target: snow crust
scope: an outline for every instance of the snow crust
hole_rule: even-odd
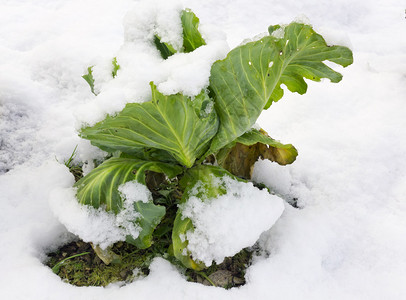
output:
[[[233,256],[244,248],[253,246],[263,232],[269,229],[277,220],[281,215],[284,209],[283,200],[277,196],[269,194],[266,189],[260,190],[251,183],[240,182],[232,179],[227,176],[220,178],[215,178],[214,184],[226,187],[227,193],[216,198],[202,199],[195,196],[199,189],[199,183],[195,186],[188,201],[180,207],[182,213],[182,217],[191,219],[195,229],[186,233],[188,244],[187,248],[195,259],[202,261],[205,265],[210,266],[214,260],[218,264],[223,263],[224,257]]]
[[[169,60],[165,62],[167,69],[162,75],[155,72],[154,66],[163,61],[144,43],[145,53],[124,40],[123,17],[137,5],[147,6],[148,2],[120,1],[73,0],[7,1],[0,2],[0,160],[0,200],[1,206],[0,229],[0,267],[0,298],[18,300],[81,299],[234,299],[406,299],[406,259],[406,204],[404,197],[406,190],[406,120],[405,116],[406,74],[406,52],[404,3],[398,0],[378,1],[359,1],[339,0],[331,2],[286,0],[280,2],[259,0],[254,3],[241,0],[190,0],[186,3],[200,19],[207,45],[200,50],[210,51],[210,36],[225,53],[225,38],[215,30],[224,30],[231,48],[265,30],[270,25],[290,23],[297,15],[304,14],[309,17],[316,31],[325,30],[329,44],[339,44],[348,39],[354,53],[354,64],[346,69],[336,67],[344,76],[339,84],[309,82],[307,94],[300,96],[286,91],[284,97],[261,115],[259,123],[273,138],[295,145],[299,152],[298,160],[290,166],[282,167],[266,161],[257,162],[254,172],[255,179],[266,184],[287,201],[297,197],[301,210],[287,205],[278,222],[261,236],[259,241],[265,255],[257,257],[247,271],[247,284],[240,288],[226,290],[187,282],[173,265],[161,258],[154,259],[148,276],[125,286],[113,285],[106,287],[73,287],[63,282],[44,265],[47,253],[76,238],[61,223],[51,208],[51,203],[67,197],[74,180],[63,163],[79,145],[75,163],[103,157],[103,153],[78,137],[76,129],[83,121],[96,123],[105,113],[119,110],[127,100],[144,101],[149,94],[148,82],[153,79],[163,89],[171,74],[180,81],[180,77]],[[101,84],[97,102],[82,77],[89,65],[94,65],[100,79],[108,74],[107,69],[114,56],[122,66],[116,79]],[[137,54],[143,74],[130,76],[131,49]],[[207,79],[192,64],[201,85]],[[193,92],[187,80],[182,88]],[[65,189],[60,199],[56,195]],[[183,55],[187,60],[194,55]],[[155,3],[149,9],[157,10]]]

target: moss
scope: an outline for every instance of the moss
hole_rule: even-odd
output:
[[[149,274],[149,266],[153,258],[157,256],[162,256],[166,250],[162,249],[162,245],[144,250],[141,250],[130,244],[123,242],[116,243],[111,249],[121,257],[121,261],[106,266],[97,256],[94,252],[90,244],[82,241],[77,241],[67,244],[56,251],[48,254],[49,259],[46,264],[51,268],[61,261],[73,255],[89,252],[90,253],[66,260],[57,271],[57,275],[70,284],[78,286],[106,286],[111,283],[118,282],[129,283],[139,276],[145,276]],[[168,260],[177,265],[180,270],[185,273],[189,281],[197,282],[205,284],[210,284],[206,278],[220,271],[228,271],[230,278],[230,284],[222,287],[230,288],[242,285],[245,283],[244,277],[246,268],[249,266],[252,258],[252,251],[248,249],[244,249],[240,252],[231,258],[226,258],[222,264],[214,264],[205,270],[198,272],[191,270],[187,270],[180,266],[174,258],[168,257]]]
[[[65,261],[60,267],[57,273],[62,279],[71,284],[78,286],[105,286],[111,283],[120,281],[129,282],[134,278],[133,269],[139,270],[140,275],[146,275],[149,273],[148,266],[152,258],[152,254],[150,251],[140,250],[128,243],[117,243],[113,246],[112,250],[122,257],[119,263],[113,263],[106,265],[99,259],[92,249],[91,245],[82,241],[76,241],[68,244],[53,253],[48,254],[49,259],[47,265],[51,268],[64,259],[73,255],[85,252],[90,252],[88,254],[72,258]]]

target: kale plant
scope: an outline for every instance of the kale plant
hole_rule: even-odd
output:
[[[177,204],[186,203],[197,184],[204,187],[198,191],[202,199],[213,198],[226,193],[226,187],[213,179],[226,176],[238,181],[250,181],[252,165],[259,158],[268,159],[282,165],[293,163],[298,154],[296,148],[289,144],[285,145],[271,138],[262,130],[252,129],[261,112],[283,97],[284,91],[280,85],[285,85],[289,91],[304,94],[308,88],[305,79],[316,81],[326,78],[337,84],[343,76],[323,63],[329,61],[345,67],[353,62],[352,53],[347,47],[327,45],[323,37],[315,32],[311,26],[294,22],[285,26],[269,26],[268,35],[258,40],[241,45],[230,51],[225,59],[217,61],[212,65],[209,86],[193,99],[182,94],[165,95],[158,91],[154,82],[150,83],[152,100],[142,103],[128,103],[123,110],[114,116],[108,116],[96,125],[82,129],[79,135],[112,156],[76,183],[78,201],[84,205],[88,205],[118,214],[124,208],[123,199],[118,190],[119,186],[132,180],[148,186],[147,174],[164,174],[163,181],[175,183],[181,195]],[[133,204],[140,217],[133,221],[141,229],[138,236],[127,236],[127,242],[143,249],[150,247],[155,229],[165,217],[168,207],[163,203],[137,201]],[[198,270],[209,267],[192,257],[187,248],[186,232],[195,230],[192,220],[183,217],[179,209],[171,226],[171,245],[167,251],[186,267]],[[181,15],[183,30],[183,46],[180,52],[188,53],[206,44],[198,30],[199,20],[190,10],[184,10]],[[152,41],[164,60],[178,53],[171,44],[162,41],[156,34]],[[84,76],[94,93],[92,71],[89,67],[89,74]],[[114,58],[112,77],[117,76],[118,64]]]

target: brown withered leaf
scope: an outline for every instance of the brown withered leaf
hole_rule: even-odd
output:
[[[226,155],[222,154],[223,158],[218,162],[221,166],[233,174],[246,179],[251,179],[254,164],[259,158],[268,159],[281,165],[290,164],[294,162],[298,154],[296,148],[289,144],[285,145],[271,138],[263,129],[259,130],[251,130],[235,140],[235,145],[231,147]]]
[[[230,151],[227,156],[222,165],[222,167],[231,173],[237,176],[249,179],[251,178],[253,166],[260,156],[260,150],[259,143],[249,146],[244,145],[239,143],[237,143]]]

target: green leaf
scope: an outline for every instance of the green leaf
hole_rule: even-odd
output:
[[[194,228],[192,222],[189,218],[182,218],[181,212],[178,209],[174,223],[172,234],[172,247],[173,255],[187,268],[199,271],[207,267],[203,263],[194,261],[190,253],[187,249],[188,242],[186,239],[186,233]]]
[[[308,88],[304,78],[319,82],[321,78],[328,78],[333,82],[339,82],[343,77],[322,62],[328,60],[346,67],[353,62],[352,53],[348,48],[339,46],[327,46],[322,36],[313,31],[312,26],[296,23],[292,23],[283,29],[277,26],[271,27],[269,31],[274,34],[279,30],[283,37],[279,38],[269,35],[260,40],[237,47],[230,52],[225,59],[214,63],[211,70],[210,87],[215,98],[215,107],[220,119],[219,132],[213,140],[211,147],[211,153],[215,152],[234,140],[252,127],[262,111],[283,96],[282,84],[286,85],[290,91],[304,94]]]
[[[82,76],[82,77],[89,85],[92,93],[97,96],[97,95],[94,90],[94,83],[95,81],[93,75],[93,66],[87,67],[88,73]],[[112,76],[114,79],[117,75],[117,72],[120,68],[120,66],[117,62],[117,60],[115,56],[112,61],[113,68],[112,72]]]
[[[79,203],[92,206],[97,209],[102,205],[106,205],[106,211],[112,211],[117,214],[123,207],[123,203],[118,188],[121,184],[135,180],[145,185],[145,171],[149,170],[152,171],[166,174],[170,178],[174,177],[182,172],[182,168],[178,166],[166,163],[127,158],[110,158],[77,182],[74,186],[78,188],[76,195]]]
[[[174,165],[159,162],[143,161],[138,159],[122,158],[111,158],[93,170],[74,185],[77,189],[77,198],[79,202],[84,205],[89,205],[97,209],[104,204],[106,211],[112,211],[117,214],[123,207],[123,201],[117,188],[126,182],[135,180],[145,185],[145,171],[152,171],[166,174],[170,178],[174,177],[182,172],[182,168]],[[152,233],[167,211],[164,206],[155,205],[152,201],[145,203],[137,200],[134,204],[134,209],[142,216],[132,222],[140,226],[141,230],[138,237],[127,236],[126,241],[142,249],[147,248],[152,244]]]
[[[160,93],[152,82],[151,84],[152,94],[152,101],[141,103],[129,103],[116,117],[109,117],[92,127],[82,129],[81,136],[90,140],[92,144],[102,149],[115,150],[130,154],[138,154],[143,147],[163,150],[168,152],[179,162],[187,167],[192,167],[196,159],[200,157],[207,151],[210,141],[217,131],[218,127],[218,120],[216,112],[208,106],[212,100],[203,92],[193,100],[181,94],[167,96]]]
[[[183,45],[180,51],[183,52],[188,53],[193,51],[201,46],[206,45],[206,44],[199,31],[198,32],[199,20],[193,12],[189,9],[184,9],[181,14],[181,20],[183,31]],[[154,37],[154,44],[161,54],[162,58],[166,59],[171,56],[178,52],[170,43],[160,41],[162,40],[159,36],[155,34]]]
[[[185,202],[193,192],[193,195],[199,198],[212,198],[226,193],[226,189],[222,186],[214,183],[215,177],[220,178],[227,175],[237,180],[237,178],[221,167],[209,165],[199,165],[187,170],[182,178],[179,183],[179,185],[184,192],[181,202]],[[198,192],[194,191],[194,186],[199,183],[201,187]]]
[[[206,44],[199,31],[198,32],[199,20],[193,12],[189,8],[182,11],[181,19],[183,30],[183,51],[187,53],[191,52],[200,47]]]
[[[87,68],[88,72],[88,74],[83,75],[82,78],[89,84],[91,91],[94,95],[97,95],[94,90],[94,80],[92,72],[93,66],[91,66]]]
[[[153,148],[144,148],[142,154],[140,153],[138,157],[145,160],[166,162],[177,164],[177,160],[169,153],[167,151]]]
[[[152,242],[152,234],[157,226],[165,215],[166,211],[164,206],[155,205],[152,203],[146,203],[139,201],[134,203],[135,210],[143,217],[136,223],[143,229],[135,240],[132,236],[126,236],[126,241],[131,244],[132,244],[141,249],[145,249],[151,246]]]
[[[188,170],[182,178],[179,184],[184,191],[181,201],[181,203],[185,203],[192,196],[204,199],[214,198],[227,193],[226,187],[215,179],[225,176],[228,176],[236,180],[243,181],[222,168],[216,166],[206,165],[200,165]],[[172,233],[172,246],[173,254],[184,266],[198,271],[206,268],[204,263],[194,260],[189,251],[187,250],[188,242],[186,235],[189,230],[193,231],[194,227],[192,221],[188,218],[183,217],[181,209],[179,209],[176,216]],[[199,185],[198,191],[195,190],[196,185]]]
[[[115,56],[112,61],[113,68],[112,72],[112,76],[114,79],[117,75],[117,71],[120,69],[120,65],[117,62],[117,60]]]
[[[168,44],[170,43],[161,42],[161,38],[157,35],[154,35],[154,43],[156,47],[159,51],[162,57],[162,58],[166,59],[171,56],[177,52],[172,45]]]

